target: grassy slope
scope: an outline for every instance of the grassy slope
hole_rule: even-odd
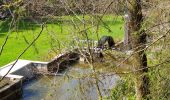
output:
[[[20,58],[24,59],[37,60],[41,60],[44,55],[47,55],[51,47],[50,48],[51,37],[54,37],[53,38],[53,40],[57,40],[62,41],[62,42],[65,46],[70,44],[68,44],[68,40],[71,40],[72,36],[78,34],[74,32],[78,32],[77,29],[74,29],[72,24],[70,23],[70,19],[76,19],[76,24],[82,29],[83,26],[75,17],[65,16],[61,19],[63,19],[62,27],[63,31],[61,31],[61,26],[57,21],[53,21],[53,22],[47,24],[47,26],[44,30],[42,35],[40,37],[35,44],[38,51],[38,54],[36,51],[34,46],[33,46]],[[10,62],[15,60],[17,57],[24,49],[28,45],[24,39],[23,36],[25,36],[29,43],[35,38],[40,31],[41,29],[39,25],[26,21],[20,21],[20,22],[18,25],[18,31],[12,32],[3,51],[2,55],[0,55],[0,66],[4,65]],[[109,32],[105,27],[104,29],[103,24],[100,24],[98,33],[100,38],[103,35],[109,35],[113,36],[116,41],[121,40],[123,36],[123,30],[122,25],[123,27],[123,22],[121,17],[116,18],[112,16],[104,16],[103,21],[109,26],[112,31],[113,32]],[[8,32],[8,26],[9,22],[5,23],[0,22],[0,46],[2,46],[3,42],[5,39],[6,35]],[[88,31],[90,37],[92,37],[93,36],[97,40],[96,35],[93,30],[97,30],[96,29],[95,27]],[[90,27],[91,25],[90,21],[87,25],[87,27]],[[89,16],[86,16],[86,20],[90,20]],[[81,16],[77,16],[81,19],[83,17]],[[51,35],[50,34],[55,33],[51,36]],[[52,41],[52,42],[56,43],[53,41]]]

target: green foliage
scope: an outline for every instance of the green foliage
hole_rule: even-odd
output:
[[[169,61],[170,55],[169,56],[170,49],[170,45],[169,47],[170,41],[170,37],[168,34],[165,39],[164,37],[163,39],[156,43],[155,44],[150,50],[152,53],[153,54],[148,57],[151,61],[150,62],[150,66],[152,66],[149,72],[150,82],[150,91],[151,91],[149,96],[154,100],[169,100],[170,98],[170,73],[169,75],[170,71],[170,65]],[[155,66],[152,65],[157,65]]]
[[[150,73],[150,91],[151,91],[149,96],[154,100],[169,100],[170,98],[170,83],[169,85],[170,81],[169,68],[170,70],[169,65],[170,64],[163,66],[162,67],[154,68],[154,71],[152,68],[152,71]]]
[[[128,100],[135,100],[135,95],[134,84],[131,79],[130,77],[130,76],[123,79],[118,81],[116,87],[114,88],[113,89],[111,93],[111,97],[108,98],[111,98],[113,100],[122,100],[126,98]]]

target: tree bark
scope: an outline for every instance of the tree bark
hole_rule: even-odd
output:
[[[132,49],[130,43],[131,45],[130,40],[131,42],[130,38],[130,34],[128,26],[130,25],[128,25],[129,21],[128,14],[125,14],[124,18],[125,22],[124,27],[124,50],[128,50]]]
[[[141,0],[127,0],[127,4],[128,14],[129,19],[128,26],[131,37],[131,45],[134,52],[133,59],[134,57],[133,66],[133,70],[135,71],[134,73],[135,81],[136,99],[137,100],[147,99],[147,95],[149,94],[149,79],[147,75],[145,74],[148,72],[147,63],[147,57],[144,50],[145,46],[146,39],[146,35],[144,31],[141,29],[141,25],[143,21],[142,11],[141,4]]]

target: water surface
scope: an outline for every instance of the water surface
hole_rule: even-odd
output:
[[[80,78],[81,75],[87,75],[93,72],[91,70],[87,68],[86,68],[74,66],[75,67],[71,67],[66,74],[69,76],[47,76],[45,75],[27,82],[24,84],[23,91],[23,100],[98,100],[98,92],[96,87],[98,86],[100,89],[101,94],[103,97],[109,95],[110,91],[115,85],[116,81],[120,78],[117,76],[99,76],[96,82],[96,78],[87,78],[89,77],[84,78]]]

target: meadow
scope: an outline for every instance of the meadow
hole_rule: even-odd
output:
[[[90,40],[91,39],[97,40],[97,35],[99,38],[104,35],[109,35],[113,37],[116,42],[121,41],[123,38],[123,30],[124,32],[123,26],[124,22],[122,17],[120,16],[116,17],[112,15],[105,15],[100,23],[95,19],[90,17],[91,16],[86,15],[83,21],[83,16],[66,16],[58,17],[52,20],[47,21],[47,22],[41,35],[35,43],[30,47],[28,51],[27,51],[22,55],[20,59],[35,60],[41,60],[39,61],[50,60],[48,59],[43,59],[48,55],[51,50],[52,49],[56,49],[69,47],[71,43],[71,40],[75,37],[80,37],[81,39],[85,39],[83,36],[84,32],[81,32],[82,30],[87,29],[86,33],[88,34]],[[6,45],[5,45],[2,53],[0,56],[0,66],[2,66],[11,62],[12,61],[16,60],[16,59],[27,46],[34,40],[41,30],[41,25],[37,22],[24,19],[19,19],[21,20],[17,20],[11,29],[9,29],[11,20],[1,21],[0,22],[0,47],[2,46],[8,33],[10,32],[9,38],[7,41]]]

